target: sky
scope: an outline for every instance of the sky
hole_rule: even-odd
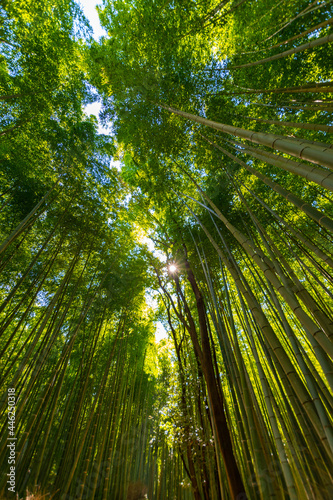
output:
[[[96,41],[98,41],[100,37],[104,36],[107,34],[105,30],[101,26],[96,8],[96,5],[99,5],[99,2],[94,3],[94,0],[80,0],[79,2],[83,10],[85,17],[88,19],[93,30],[93,35]],[[85,112],[89,115],[93,114],[98,118],[101,106],[99,102],[95,102],[85,106]],[[108,129],[102,126],[99,121],[98,133],[108,134],[109,133]]]
[[[96,5],[100,5],[100,2],[94,2],[94,0],[80,0],[79,2],[83,10],[85,17],[88,19],[93,30],[93,36],[97,42],[101,37],[106,35],[107,33],[101,26],[96,8]],[[94,102],[96,103],[89,104],[85,106],[85,111],[87,115],[94,114],[98,119],[101,106],[99,102]],[[161,339],[167,338],[167,333],[164,327],[161,322],[157,322],[156,325],[155,339],[158,343]],[[144,243],[146,243],[150,251],[154,251],[154,246],[153,242],[146,237]],[[99,133],[109,134],[109,130],[100,124],[98,128]],[[120,162],[116,161],[111,163],[111,165],[120,168]],[[164,257],[161,253],[160,260],[164,259]],[[152,306],[154,304],[148,304]]]
[[[100,5],[100,2],[94,2],[94,0],[80,0],[79,2],[83,10],[84,14],[89,21],[92,28],[93,28],[95,40],[99,40],[100,37],[107,34],[105,30],[101,26],[96,8],[96,5]]]

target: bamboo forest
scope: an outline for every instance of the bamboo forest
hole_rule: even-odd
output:
[[[333,128],[333,2],[328,0],[100,0],[22,0],[0,0],[0,420],[0,498],[18,500],[333,500],[333,145],[329,144]],[[97,35],[86,12],[89,6],[101,28]]]

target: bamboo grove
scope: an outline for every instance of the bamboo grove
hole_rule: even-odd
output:
[[[24,498],[28,493],[56,499],[169,500],[327,500],[333,497],[333,225],[332,74],[332,7],[330,2],[251,0],[164,1],[160,0],[103,1],[97,12],[107,35],[96,42],[78,4],[71,0],[6,0],[0,4],[0,163],[1,197],[0,220],[0,331],[1,425],[0,436],[1,498]],[[98,132],[97,118],[84,112],[84,106],[97,100],[102,104],[100,120],[112,130],[108,136]],[[14,489],[9,489],[9,446],[15,446]],[[169,338],[155,341],[156,321],[163,323]],[[15,394],[15,425],[11,423],[8,394]],[[8,438],[9,427],[15,435],[15,445]]]

